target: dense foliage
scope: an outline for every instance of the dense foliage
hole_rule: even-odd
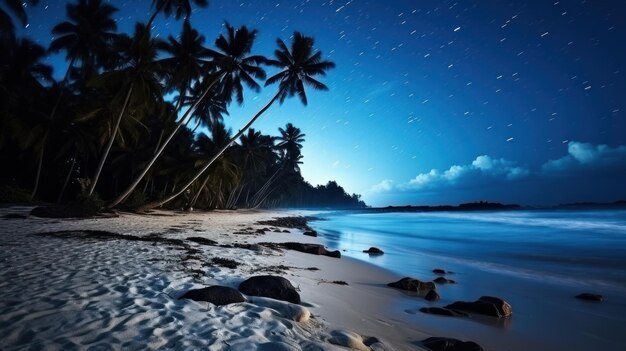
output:
[[[363,207],[360,196],[348,194],[335,182],[315,187],[306,182],[300,174],[301,152],[305,134],[291,123],[279,129],[276,136],[263,134],[250,126],[271,105],[296,95],[306,105],[306,88],[327,90],[326,86],[313,76],[323,76],[335,64],[322,59],[320,51],[314,50],[314,39],[295,32],[290,47],[279,39],[273,59],[252,53],[257,31],[244,26],[237,28],[225,23],[226,33],[218,35],[213,48],[205,47],[205,37],[190,25],[191,5],[206,6],[206,1],[182,1],[154,0],[147,24],[137,23],[133,34],[118,33],[113,16],[118,9],[101,0],[80,0],[67,5],[67,19],[53,28],[54,39],[47,50],[32,40],[15,36],[13,18],[25,22],[26,14],[21,7],[4,6],[0,11],[0,44],[4,51],[0,58],[0,172],[1,201],[31,200],[85,203],[89,201],[128,208],[138,208],[151,204],[177,208],[300,207]],[[265,86],[277,83],[275,97],[235,135],[222,123],[230,105],[244,102],[244,86],[259,91],[266,76],[265,67],[278,67],[278,72],[265,81]],[[183,19],[181,35],[161,40],[151,34],[151,23],[159,14]],[[50,52],[60,52],[66,55],[67,68],[60,82],[52,79],[52,68],[42,62]]]

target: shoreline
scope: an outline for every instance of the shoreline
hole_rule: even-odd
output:
[[[376,349],[393,350],[419,350],[419,342],[430,336],[406,320],[395,318],[391,307],[400,292],[385,285],[400,278],[392,272],[352,258],[335,258],[292,251],[279,252],[266,248],[258,252],[234,247],[215,247],[192,244],[187,249],[164,244],[118,240],[55,238],[28,234],[59,231],[102,230],[119,234],[140,236],[159,235],[166,238],[206,237],[226,246],[237,244],[253,245],[262,242],[284,242],[321,243],[321,239],[302,235],[303,230],[291,229],[261,234],[253,232],[268,226],[255,224],[260,220],[289,216],[312,215],[311,211],[270,211],[241,210],[183,214],[161,211],[148,215],[121,213],[118,217],[85,219],[5,218],[0,222],[4,232],[0,243],[11,250],[3,262],[2,285],[7,303],[0,308],[0,335],[6,349],[22,349],[37,345],[52,349],[80,345],[84,347],[107,344],[123,348],[141,345],[148,348],[174,347],[179,348],[238,346],[241,350],[255,344],[258,349],[277,347],[336,349],[338,340],[353,332],[364,337],[375,337],[381,341]],[[251,297],[247,303],[216,307],[206,303],[174,299],[190,289],[214,285],[237,286],[243,279],[260,274],[282,275],[299,288],[303,303],[313,316],[307,323],[295,323],[277,307],[273,309]],[[216,266],[207,261],[210,256],[235,260],[240,266],[234,269]],[[10,207],[1,209],[2,214],[24,214],[29,207]],[[206,324],[215,326],[209,338],[201,329]],[[333,285],[332,281],[346,281],[348,285]],[[242,230],[249,230],[248,234],[234,234]],[[281,331],[279,337],[272,334],[276,330]],[[319,270],[306,270],[314,266]]]

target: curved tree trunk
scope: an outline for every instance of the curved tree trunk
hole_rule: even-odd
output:
[[[42,145],[39,157],[38,164],[35,181],[31,195],[30,199],[33,200],[38,190],[43,162],[45,151],[46,146],[49,133],[49,129],[48,128],[42,141]],[[62,99],[63,95],[63,88],[66,83],[76,58],[74,55],[70,61],[67,69],[63,79],[60,84],[60,91],[54,106],[50,114],[50,124],[54,120]]]
[[[124,191],[106,207],[111,208],[117,205],[123,201],[128,197],[151,168],[159,157],[160,157],[163,151],[183,125],[191,119],[191,114],[203,100],[216,83],[224,76],[224,72],[215,77],[203,93],[189,109],[185,113],[181,118],[174,129],[162,144],[149,162],[135,179],[128,187],[125,191]],[[182,101],[182,96],[180,100]]]
[[[224,152],[233,143],[267,110],[278,98],[281,93],[280,89],[275,96],[260,110],[248,122],[244,127],[223,146],[220,149],[194,176],[193,178],[176,193],[164,199],[147,204],[139,208],[142,210],[150,209],[161,206],[166,203],[174,199],[180,195],[200,177]]]
[[[120,124],[122,118],[129,103],[135,83],[134,79],[129,88],[123,105],[121,110],[119,114],[112,134],[97,167],[96,171],[91,181],[90,187],[88,191],[88,195],[92,195],[101,173],[104,164],[107,158],[113,143],[116,137]]]
[[[189,204],[188,203],[187,209],[188,211],[192,211],[204,188],[208,182],[208,181],[210,178],[210,173],[205,179],[201,185],[199,189]]]

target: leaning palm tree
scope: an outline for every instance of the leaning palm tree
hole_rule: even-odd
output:
[[[180,119],[177,126],[155,154],[145,168],[135,179],[128,188],[124,191],[113,201],[107,207],[112,208],[129,196],[159,157],[169,142],[174,136],[181,126],[187,123],[192,114],[203,102],[216,84],[220,83],[223,96],[237,95],[237,101],[243,102],[242,81],[250,88],[256,90],[261,89],[251,76],[261,79],[265,79],[265,72],[259,66],[267,60],[263,57],[257,55],[247,56],[251,51],[256,35],[256,31],[243,26],[236,30],[226,22],[227,36],[220,35],[214,43],[220,51],[212,50],[206,50],[213,60],[207,63],[209,72],[204,79],[207,83],[205,88]],[[178,101],[182,101],[183,92]]]
[[[266,81],[266,86],[275,83],[279,83],[278,91],[267,104],[258,111],[239,132],[210,159],[181,190],[166,198],[143,206],[143,209],[158,207],[176,198],[195,182],[228,147],[233,143],[266,111],[278,100],[281,104],[288,97],[298,95],[302,103],[307,106],[307,98],[304,88],[305,84],[317,90],[328,90],[327,86],[312,77],[318,75],[324,76],[327,70],[335,67],[334,62],[322,60],[321,51],[313,51],[314,39],[295,32],[290,50],[281,39],[277,40],[278,48],[275,52],[275,60],[267,61],[270,65],[280,68],[281,71]]]
[[[116,71],[108,72],[92,81],[93,86],[104,85],[110,82],[121,83],[125,88],[125,96],[114,126],[111,130],[111,134],[90,183],[87,194],[91,195],[95,189],[105,162],[118,133],[121,121],[131,101],[131,97],[136,90],[135,100],[140,104],[145,105],[162,98],[161,91],[160,65],[156,60],[158,51],[159,41],[151,37],[149,28],[138,22],[133,37],[121,37],[118,44],[123,57],[128,64]]]

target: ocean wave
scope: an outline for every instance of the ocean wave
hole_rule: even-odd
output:
[[[467,220],[511,225],[545,227],[560,229],[577,230],[599,230],[626,233],[626,223],[622,221],[595,219],[553,218],[541,217],[536,217],[538,214],[528,213],[509,213],[505,214],[492,212],[481,214],[459,213],[439,213],[415,214],[423,217],[433,217],[451,219]],[[568,215],[575,216],[574,212]]]

